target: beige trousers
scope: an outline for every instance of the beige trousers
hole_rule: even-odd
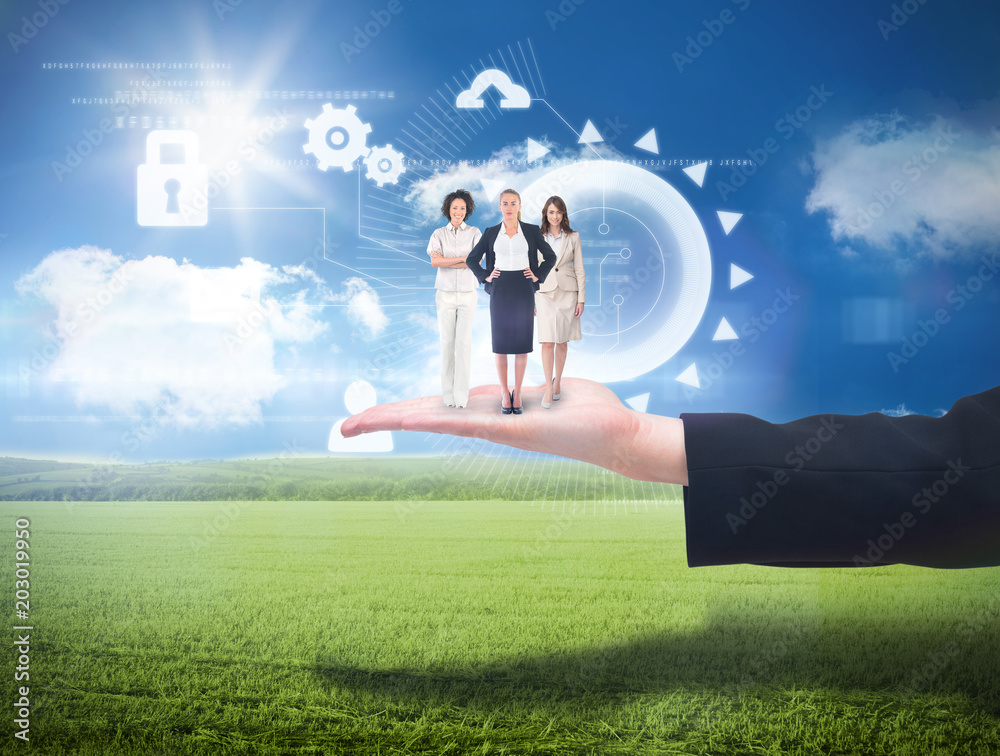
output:
[[[471,364],[472,327],[478,296],[478,291],[445,291],[437,290],[436,295],[436,303],[441,343],[441,376],[443,401],[447,405],[466,406],[468,402]]]

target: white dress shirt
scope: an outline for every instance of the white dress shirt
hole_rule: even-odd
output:
[[[494,244],[495,265],[502,271],[521,271],[529,267],[528,254],[528,244],[519,223],[514,237],[508,237],[502,224]]]
[[[552,249],[558,259],[561,253],[562,244],[564,237],[564,233],[561,232],[558,237],[553,237],[548,231],[542,236]]]
[[[480,238],[481,234],[478,228],[463,223],[457,228],[451,223],[434,231],[430,239],[427,250],[428,254],[439,251],[445,258],[466,258]],[[478,287],[478,281],[473,273],[467,268],[454,268],[438,267],[435,288],[442,291],[475,291]]]

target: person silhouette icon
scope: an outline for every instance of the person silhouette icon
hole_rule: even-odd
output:
[[[379,453],[392,451],[393,447],[392,433],[388,431],[382,431],[353,438],[344,438],[341,433],[341,426],[349,418],[344,418],[336,422],[330,433],[328,444],[328,451],[340,453]],[[347,411],[352,416],[377,405],[376,391],[368,381],[358,380],[349,384],[344,393],[344,400]]]

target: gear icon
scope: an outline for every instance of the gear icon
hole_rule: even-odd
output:
[[[388,144],[383,147],[372,148],[370,155],[365,160],[368,177],[374,180],[380,187],[387,183],[396,183],[400,175],[406,171],[403,161],[404,155],[392,149],[392,144]]]
[[[371,130],[370,124],[363,123],[355,114],[356,109],[352,104],[343,109],[334,109],[331,103],[323,105],[323,112],[315,119],[307,119],[304,124],[309,131],[309,142],[303,146],[303,152],[312,154],[317,158],[319,168],[325,171],[332,165],[341,166],[345,172],[350,171],[355,160],[368,155],[370,148],[365,145],[367,135]]]

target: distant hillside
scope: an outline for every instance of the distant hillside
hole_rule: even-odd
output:
[[[441,458],[315,458],[147,463],[139,465],[99,465],[11,458],[0,458],[0,501],[214,501],[218,500],[395,501],[520,499],[528,500],[663,501],[680,498],[679,487],[637,482],[584,463],[547,459],[473,458],[468,463],[452,464]]]
[[[88,468],[92,466],[79,463],[61,462],[49,460],[39,460],[8,457],[0,457],[0,478],[5,478],[9,476],[30,475],[59,470],[65,470],[77,468]]]

